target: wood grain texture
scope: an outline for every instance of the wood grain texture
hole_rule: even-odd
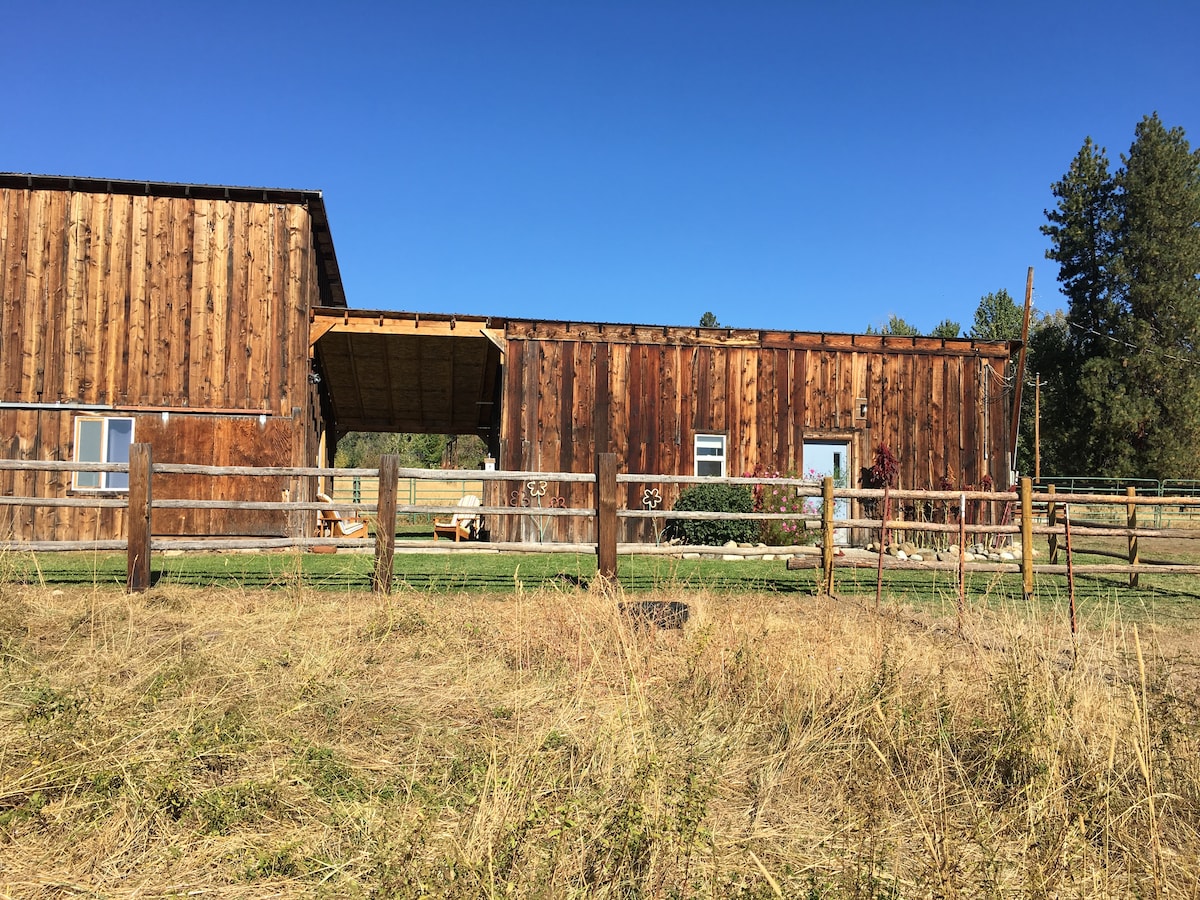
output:
[[[113,414],[135,417],[135,441],[150,442],[155,460],[206,462],[225,457],[248,465],[313,464],[322,425],[320,403],[308,376],[308,310],[322,305],[311,214],[306,204],[87,190],[36,189],[0,186],[0,400],[43,408],[0,411],[0,456],[66,460],[74,457],[74,413],[49,404],[111,405]],[[3,514],[0,530],[18,539],[115,539],[125,534],[122,509],[85,510],[65,508]],[[163,514],[162,526],[177,534],[285,534],[293,526],[281,514],[239,510],[220,521],[208,510]],[[276,481],[216,480],[206,490],[168,479],[154,490],[188,497],[197,489],[279,501],[284,490],[306,493],[307,486]],[[70,476],[0,472],[0,492],[49,491],[52,497],[71,492]],[[190,417],[179,412],[188,409],[216,411]],[[173,412],[164,423],[159,411],[169,408]]]
[[[986,422],[982,378],[996,379],[1004,371],[1005,359],[961,353],[970,342],[950,342],[952,352],[939,354],[940,339],[881,340],[878,336],[783,339],[751,347],[744,340],[703,341],[690,329],[651,329],[638,326],[538,326],[534,329],[519,327],[509,345],[502,414],[501,469],[550,469],[589,472],[597,452],[615,452],[621,473],[693,475],[693,442],[698,433],[726,435],[728,471],[737,475],[758,468],[802,472],[804,439],[844,440],[851,449],[847,469],[857,476],[881,442],[888,443],[901,462],[901,484],[911,487],[978,484],[985,474],[1002,483],[993,463],[1003,449],[1004,430],[994,426],[1006,401],[994,390],[986,396]],[[557,540],[594,541],[591,522],[571,519],[555,522]],[[621,540],[650,540],[653,534],[649,518],[622,518]],[[508,520],[494,529],[496,539],[519,539],[519,520]],[[627,508],[640,508],[644,485],[617,492]],[[663,482],[660,488],[669,509],[681,486]],[[858,398],[866,399],[867,416],[858,416]],[[577,506],[575,492],[562,491]]]

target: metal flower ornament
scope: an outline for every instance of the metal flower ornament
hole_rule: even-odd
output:
[[[644,489],[642,500],[642,504],[645,509],[649,511],[655,510],[662,504],[663,500],[661,491],[658,487],[652,488],[648,488]],[[651,522],[656,545],[661,544],[661,540],[664,528],[664,523],[662,519],[656,517],[652,517]]]
[[[548,482],[544,480],[530,480],[524,484],[520,490],[511,492],[509,499],[509,506],[526,508],[533,507],[566,509],[567,505],[566,497],[560,496],[553,496],[546,498],[548,491]],[[549,522],[548,516],[535,516],[539,542],[544,542]]]

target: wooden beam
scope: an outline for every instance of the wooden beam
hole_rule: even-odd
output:
[[[322,316],[320,321],[313,320],[310,324],[309,341],[309,352],[311,356],[317,342],[323,336],[336,326],[336,321],[332,317]]]
[[[310,329],[310,343],[315,343],[318,338],[329,332],[414,336],[425,337],[450,337],[462,339],[485,338],[504,350],[503,331],[481,327],[474,332],[464,324],[436,319],[411,319],[391,318],[384,314],[376,313],[368,317],[343,313],[336,315],[314,311]]]

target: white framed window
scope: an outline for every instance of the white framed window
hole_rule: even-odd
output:
[[[726,477],[726,436],[717,434],[696,434],[694,440],[694,472],[698,476]]]
[[[133,441],[134,419],[123,417],[90,417],[80,416],[75,419],[75,462],[128,463],[131,445]],[[127,491],[129,486],[128,474],[123,472],[75,472],[72,486],[77,490],[102,490]]]

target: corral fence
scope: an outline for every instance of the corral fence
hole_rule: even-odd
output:
[[[406,508],[432,507],[437,508],[457,503],[467,495],[481,496],[483,492],[483,482],[472,470],[469,474],[459,471],[453,479],[436,481],[420,477],[400,476],[397,487],[397,504]],[[332,483],[327,493],[336,503],[372,507],[378,502],[378,469],[352,470],[338,469],[329,479]],[[413,524],[429,524],[437,514],[428,512],[401,514],[399,520]],[[349,470],[360,474],[347,475]]]
[[[1169,499],[1179,497],[1200,497],[1200,480],[1182,479],[1117,478],[1055,475],[1034,482],[1034,492],[1044,492],[1051,486],[1064,493],[1092,496],[1125,496],[1131,487],[1139,497],[1159,497],[1163,502],[1152,506],[1146,512],[1155,528],[1187,527],[1200,528],[1200,506],[1172,504]],[[1093,505],[1084,500],[1075,504],[1079,517],[1111,523],[1123,521],[1123,511],[1117,506],[1100,503]]]
[[[1138,537],[1200,539],[1199,530],[1139,525],[1139,509],[1150,512],[1142,520],[1159,521],[1158,507],[1200,509],[1200,495],[1145,496],[1129,485],[1124,496],[1057,491],[1054,484],[1035,491],[1030,478],[1023,479],[1014,491],[929,491],[838,488],[828,476],[821,481],[793,478],[671,476],[618,473],[615,454],[599,454],[593,473],[401,469],[395,456],[383,456],[378,469],[342,469],[315,467],[231,467],[152,462],[149,444],[133,444],[127,465],[62,461],[0,460],[0,470],[128,473],[127,495],[0,496],[0,507],[52,507],[125,508],[126,536],[108,540],[0,540],[0,550],[39,552],[92,550],[125,551],[128,559],[127,582],[130,591],[145,590],[151,583],[151,557],[154,552],[336,548],[372,549],[375,555],[373,590],[391,592],[397,516],[450,517],[465,510],[457,503],[415,503],[401,493],[402,479],[453,485],[482,484],[489,481],[526,482],[535,497],[551,482],[594,484],[595,507],[473,506],[469,511],[484,517],[590,517],[595,523],[595,543],[472,541],[460,544],[430,540],[404,541],[404,549],[478,550],[595,553],[600,575],[614,579],[618,554],[719,554],[724,557],[752,557],[796,548],[689,546],[667,543],[617,543],[619,519],[780,520],[801,524],[820,549],[816,554],[790,556],[788,568],[820,567],[823,589],[832,590],[835,568],[870,566],[891,569],[958,570],[961,580],[966,571],[1022,574],[1026,596],[1034,593],[1034,575],[1127,574],[1132,587],[1141,573],[1200,574],[1200,565],[1141,562]],[[275,477],[370,480],[372,503],[335,498],[332,502],[160,498],[152,494],[154,475],[203,477]],[[153,512],[165,509],[275,510],[309,517],[314,526],[290,537],[163,537],[153,535]],[[814,515],[795,511],[739,513],[662,510],[655,501],[665,484],[714,483],[771,485],[813,500]],[[959,549],[956,559],[914,561],[885,554],[846,556],[835,545],[835,535],[847,529],[879,533],[882,545],[894,536],[913,532]],[[1121,563],[1076,565],[1071,560],[1071,537],[1122,537],[1127,548]],[[316,522],[323,511],[372,522],[371,538],[320,536]],[[1020,556],[1009,561],[967,560],[966,548],[970,542],[998,545],[1019,537]],[[1092,521],[1071,516],[1075,504],[1121,512],[1121,522]],[[618,508],[618,485],[643,485],[643,508]],[[846,506],[838,501],[857,502],[860,509],[878,510],[879,516],[835,518],[835,511]],[[1034,537],[1046,537],[1050,556],[1046,564],[1034,562]],[[941,512],[915,520],[898,517],[907,505]],[[1003,508],[999,524],[970,511],[985,506]]]

